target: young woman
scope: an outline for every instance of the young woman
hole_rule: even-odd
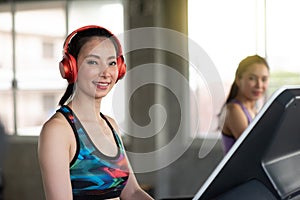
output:
[[[92,25],[80,28],[71,33],[66,39],[64,46],[64,54],[63,59],[60,63],[60,70],[62,77],[68,80],[68,86],[65,93],[59,102],[60,107],[54,115],[44,124],[40,135],[39,142],[38,152],[46,199],[49,200],[79,200],[83,199],[87,200],[100,199],[124,199],[133,200],[152,199],[152,197],[142,190],[138,184],[134,174],[130,168],[116,123],[112,118],[101,113],[101,101],[110,91],[117,81],[124,76],[126,69],[122,53],[121,46],[117,38],[109,31],[102,27]]]
[[[222,138],[225,154],[231,147],[243,132],[256,115],[257,113],[257,108],[256,103],[259,99],[263,97],[265,93],[268,86],[269,74],[269,68],[268,64],[265,59],[257,55],[247,57],[240,62],[238,67],[236,71],[234,83],[232,84],[230,92],[225,104],[222,109],[220,114],[222,123],[224,122],[222,129]]]

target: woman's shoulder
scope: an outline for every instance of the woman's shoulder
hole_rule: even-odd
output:
[[[242,108],[241,105],[231,102],[233,103],[228,103],[226,107],[227,107],[226,112],[226,118],[228,122],[229,120],[231,124],[232,123],[238,120],[240,121],[241,119],[246,120],[246,117]]]
[[[42,127],[41,134],[45,134],[49,132],[53,133],[59,133],[63,131],[67,131],[69,128],[68,122],[62,114],[58,112],[57,112],[49,118],[43,125]]]
[[[55,157],[56,160],[65,160],[65,156],[68,156],[69,151],[75,152],[76,141],[71,127],[68,123],[64,118],[63,114],[56,112],[51,118],[46,121],[43,125],[39,136],[38,149],[40,159],[46,163],[49,157]],[[59,151],[59,155],[57,155],[58,153]]]
[[[232,101],[228,103],[226,107],[227,109],[227,111],[237,111],[235,110],[241,111],[242,109],[241,105],[239,105],[241,104],[235,101]]]
[[[51,116],[44,124],[44,126],[55,126],[53,125],[57,126],[65,124],[66,120],[64,120],[64,116],[61,113],[57,112]]]

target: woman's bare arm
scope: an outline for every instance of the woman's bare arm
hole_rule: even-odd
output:
[[[229,130],[233,136],[237,139],[243,132],[246,128],[247,128],[248,124],[247,118],[244,113],[240,106],[237,104],[232,103],[227,105],[227,110],[225,122],[226,128],[227,126]]]
[[[39,139],[38,150],[38,155],[41,171],[44,187],[45,195],[47,200],[72,200],[72,191],[71,187],[69,170],[70,156],[70,131],[72,131],[71,127],[66,126],[67,123],[63,123],[63,121],[59,117],[55,117],[46,122],[42,129]]]

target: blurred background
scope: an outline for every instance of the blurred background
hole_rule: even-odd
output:
[[[124,142],[135,170],[140,183],[155,199],[184,196],[193,196],[223,157],[218,131],[216,130],[217,120],[216,116],[224,101],[226,95],[233,80],[235,71],[240,60],[249,55],[259,54],[267,59],[271,69],[270,84],[265,100],[269,98],[275,90],[284,85],[300,85],[300,64],[299,60],[300,36],[300,27],[296,25],[300,23],[300,2],[295,0],[122,0],[5,0],[0,0],[0,118],[6,130],[7,140],[1,173],[1,195],[5,200],[24,199],[44,199],[43,190],[37,159],[37,142],[41,126],[57,109],[58,102],[66,87],[67,82],[60,77],[58,64],[62,57],[62,48],[65,37],[72,31],[84,25],[96,24],[107,28],[120,37],[125,51],[124,55],[129,71],[145,64],[156,63],[168,66],[184,77],[184,82],[168,80],[166,88],[160,84],[147,84],[139,86],[134,92],[128,92],[135,88],[136,80],[142,80],[152,75],[154,81],[160,82],[168,79],[168,72],[160,71],[158,67],[149,68],[150,73],[140,74],[121,81],[119,93],[108,96],[102,107],[104,113],[116,117],[122,131]],[[147,48],[134,49],[137,37],[122,37],[127,32],[147,27],[154,27],[167,29],[183,35],[179,40],[166,40],[167,45],[177,44],[183,53],[170,52],[161,49]],[[160,126],[161,111],[154,109],[153,119],[149,115],[149,110],[156,104],[162,105],[166,118],[161,128],[151,137],[141,137],[145,134],[141,127],[154,123],[154,128]],[[199,67],[188,59],[189,55],[196,54],[194,44],[206,54],[202,57],[210,60],[213,65]],[[175,137],[177,146],[183,145],[178,149],[172,147],[166,152],[158,154],[143,164],[143,158],[135,157],[134,154],[146,155],[169,145]],[[151,35],[156,43],[164,43],[165,39],[159,34]],[[112,106],[112,102],[122,106],[117,113]],[[157,165],[139,167],[154,160]],[[224,95],[215,98],[213,89]],[[215,78],[206,78],[206,70],[212,74]],[[118,112],[128,110],[130,117]],[[126,98],[116,98],[116,94]]]

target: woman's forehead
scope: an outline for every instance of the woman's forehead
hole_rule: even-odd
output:
[[[264,73],[269,71],[267,66],[265,64],[261,63],[256,63],[249,65],[247,69],[246,68],[245,73]]]
[[[80,52],[84,53],[95,52],[99,52],[97,53],[104,52],[111,53],[115,54],[116,52],[116,51],[115,47],[113,43],[109,38],[105,37],[104,37],[94,36],[96,37],[92,37],[87,43],[83,45],[80,51]]]

